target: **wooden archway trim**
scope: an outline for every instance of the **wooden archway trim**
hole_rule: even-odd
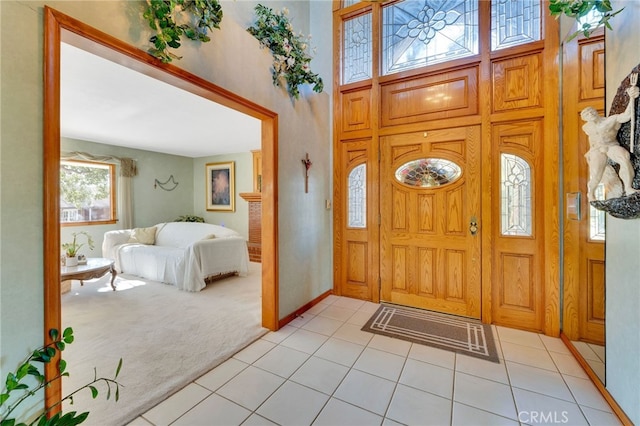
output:
[[[165,64],[143,51],[49,7],[45,7],[44,62],[44,108],[43,161],[44,197],[43,201],[44,233],[44,338],[46,343],[51,342],[48,330],[61,328],[59,196],[60,128],[60,43],[63,41],[165,82],[261,120],[261,145],[263,166],[262,191],[262,326],[271,330],[278,330],[278,295],[277,186],[278,118],[276,113],[171,64]],[[60,380],[45,389],[45,407],[52,407],[63,397]],[[56,375],[54,365],[49,364],[45,370],[47,381]]]

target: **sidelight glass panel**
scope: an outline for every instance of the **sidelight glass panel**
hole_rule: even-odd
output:
[[[400,166],[395,173],[395,177],[398,182],[414,187],[418,187],[427,188],[441,186],[455,181],[461,177],[462,171],[458,165],[451,161],[445,159],[431,158],[410,161]]]
[[[478,0],[405,0],[382,8],[383,34],[382,71],[384,75],[478,54]]]
[[[348,227],[357,228],[366,228],[366,215],[367,211],[366,206],[366,164],[361,164],[361,165],[354,167],[350,173],[349,173],[347,185],[348,189],[347,201],[348,207]]]
[[[532,202],[531,169],[527,161],[515,155],[502,153],[501,158],[501,235],[528,236],[532,236]]]
[[[372,17],[371,12],[345,21],[344,24],[343,56],[342,67],[342,83],[346,84],[368,79],[372,77]]]
[[[605,212],[600,210],[595,209],[594,207],[589,204],[589,226],[590,224],[589,232],[589,236],[590,240],[599,241],[605,241]],[[595,195],[597,200],[605,200],[605,193],[604,184],[600,183],[597,187],[595,191]]]
[[[492,0],[491,4],[491,49],[495,50],[528,43],[541,39],[541,0]]]

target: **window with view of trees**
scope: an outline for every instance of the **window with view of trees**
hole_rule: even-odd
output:
[[[115,166],[112,164],[82,161],[70,161],[61,161],[60,170],[60,222],[67,225],[80,224],[115,223]]]

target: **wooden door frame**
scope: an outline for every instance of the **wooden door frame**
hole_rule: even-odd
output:
[[[379,150],[379,137],[391,134],[476,124],[481,124],[481,154],[488,161],[494,161],[492,131],[495,124],[528,119],[544,118],[543,139],[545,146],[541,159],[544,164],[544,174],[538,183],[542,188],[542,199],[536,201],[544,208],[545,222],[539,233],[544,240],[543,249],[544,262],[541,270],[544,306],[544,323],[541,331],[550,336],[558,336],[560,328],[560,275],[561,271],[560,244],[561,218],[559,144],[559,101],[557,88],[559,84],[559,22],[548,14],[542,13],[541,20],[543,37],[537,42],[490,51],[490,37],[480,37],[479,55],[449,63],[435,64],[428,70],[408,70],[387,76],[379,76],[380,11],[383,6],[378,2],[357,3],[341,9],[341,2],[334,0],[333,6],[334,92],[334,199],[338,202],[345,196],[344,179],[340,172],[344,162],[340,156],[340,143],[358,139],[371,139],[372,150]],[[421,74],[437,73],[460,66],[470,66],[472,62],[478,63],[478,79],[477,96],[466,99],[478,107],[478,113],[420,121],[391,123],[382,127],[381,87],[402,80],[408,81]],[[544,68],[537,80],[541,86],[540,100],[522,107],[494,108],[494,64],[504,59],[526,56],[539,53]],[[370,11],[372,15],[372,66],[370,79],[341,85],[341,51],[343,44],[342,21]],[[492,189],[499,177],[491,174],[491,167],[482,169],[480,226],[481,246],[481,318],[484,323],[493,323],[492,296],[495,278],[493,247],[494,237],[493,233],[499,218],[491,217],[497,200],[492,200]],[[336,208],[334,215],[334,290],[340,295],[341,281],[340,260],[346,244],[339,215],[345,213]],[[479,2],[479,24],[486,30],[490,24],[491,6],[489,2]],[[356,110],[352,115],[345,114],[345,108],[353,104]],[[361,96],[349,98],[343,95],[360,90]],[[541,12],[547,9],[548,1],[541,4]]]
[[[262,326],[271,330],[278,330],[278,294],[277,185],[278,114],[171,64],[165,64],[143,51],[45,5],[44,70],[43,184],[44,272],[44,344],[52,342],[48,331],[53,328],[61,330],[60,258],[59,193],[60,143],[60,60],[61,42],[63,41],[142,73],[240,112],[261,120],[261,145],[263,166],[262,193]],[[60,380],[55,380],[45,390],[45,405],[48,409],[61,400],[62,392]],[[56,376],[56,362],[45,365],[45,375],[47,382]]]

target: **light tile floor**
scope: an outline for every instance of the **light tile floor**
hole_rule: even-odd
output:
[[[503,327],[492,327],[501,360],[499,364],[361,331],[363,325],[377,308],[377,304],[331,295],[279,331],[269,333],[239,353],[133,421],[130,425],[312,425],[489,425],[548,424],[608,426],[620,424],[603,398],[559,339]]]

